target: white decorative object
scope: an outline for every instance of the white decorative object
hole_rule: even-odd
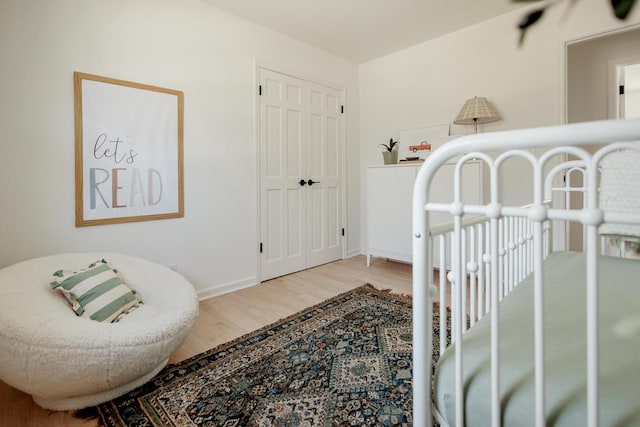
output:
[[[34,402],[45,408],[56,410],[71,410],[95,405],[115,398],[147,382],[165,366],[169,357],[184,341],[195,323],[198,313],[198,301],[193,287],[184,277],[164,266],[133,257],[111,253],[80,253],[57,255],[28,260],[0,270],[0,378],[9,385],[33,395]],[[76,316],[62,296],[51,290],[49,282],[52,273],[62,266],[85,266],[97,259],[106,259],[119,269],[124,280],[141,294],[145,303],[116,323],[104,323]]]

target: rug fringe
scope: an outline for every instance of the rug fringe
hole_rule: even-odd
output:
[[[393,289],[389,288],[379,289],[372,285],[366,282],[365,286],[372,290],[395,298],[402,299],[412,304],[412,294],[398,293],[394,292]],[[433,303],[434,311],[439,309],[440,304],[439,300],[434,300]],[[445,306],[447,314],[451,314],[451,309],[449,306]],[[467,323],[469,324],[470,320],[467,314]]]
[[[393,291],[393,289],[389,288],[380,289],[369,283],[366,283],[365,286],[366,286],[373,290],[387,295],[392,297],[401,298],[409,301],[410,303],[412,300],[412,294],[398,293]]]

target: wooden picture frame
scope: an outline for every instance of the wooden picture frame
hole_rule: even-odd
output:
[[[78,72],[74,72],[75,128],[75,181],[76,227],[184,217],[183,176],[183,121],[184,97],[182,92],[174,90]]]

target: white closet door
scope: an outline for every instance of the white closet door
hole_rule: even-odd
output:
[[[341,94],[338,90],[310,82],[308,82],[309,116],[307,146],[307,176],[313,183],[307,187],[307,268],[342,258],[342,202],[341,185],[342,163],[342,131]]]
[[[261,281],[306,268],[306,186],[300,186],[299,181],[305,177],[306,162],[306,133],[305,120],[307,97],[306,82],[283,74],[260,69],[260,82],[263,91],[260,100],[260,164],[261,242]]]
[[[261,89],[259,112],[260,192],[261,281],[287,274],[339,259],[343,254],[342,219],[342,180],[343,132],[342,93],[338,90],[270,70],[261,68],[259,72]]]

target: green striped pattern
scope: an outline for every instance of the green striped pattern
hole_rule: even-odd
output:
[[[93,263],[86,269],[77,271],[59,270],[54,273],[50,286],[60,291],[71,304],[76,315],[90,318],[90,319],[103,322],[117,322],[123,316],[139,306],[142,301],[138,293],[130,288],[123,282],[118,273],[105,259]]]

